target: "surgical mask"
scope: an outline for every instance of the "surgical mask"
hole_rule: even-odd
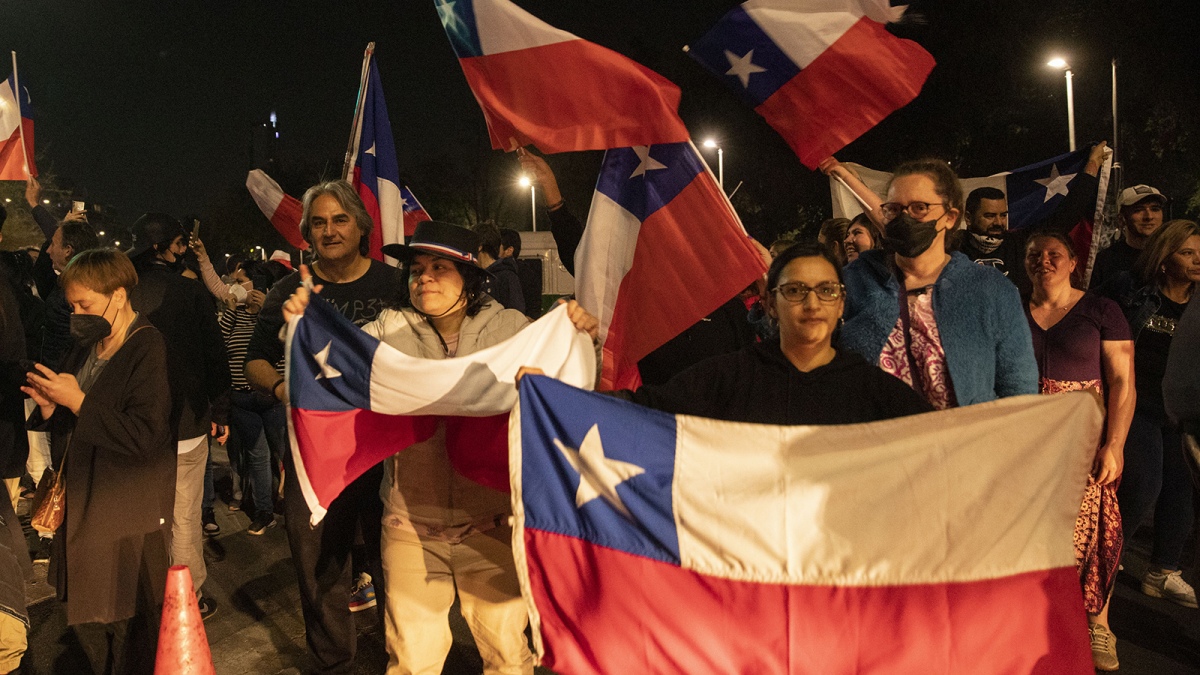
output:
[[[82,314],[74,313],[70,315],[69,324],[70,335],[77,344],[84,347],[89,347],[110,335],[113,328],[112,324],[104,317],[108,308],[111,304],[112,296],[101,315]]]
[[[882,241],[882,247],[889,252],[908,258],[915,258],[928,250],[937,236],[937,218],[926,221],[918,221],[906,212],[902,212],[886,225]]]
[[[1003,241],[1003,237],[995,237],[971,232],[970,235],[974,241],[978,249],[985,254],[989,254],[997,250]]]
[[[245,304],[248,294],[247,289],[239,283],[235,282],[228,287],[229,292],[234,298],[238,304]]]

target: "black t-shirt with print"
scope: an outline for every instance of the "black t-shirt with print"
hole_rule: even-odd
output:
[[[1177,321],[1182,317],[1185,305],[1171,301],[1159,293],[1160,308],[1148,321],[1139,333],[1135,348],[1135,384],[1137,392],[1137,409],[1161,419],[1165,418],[1165,412],[1162,388],[1170,346]]]

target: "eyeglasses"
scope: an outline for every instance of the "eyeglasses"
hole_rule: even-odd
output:
[[[815,292],[818,300],[824,303],[831,303],[837,301],[844,293],[844,286],[839,283],[828,282],[819,284],[815,287],[810,287],[800,281],[776,286],[771,292],[778,292],[788,301],[792,303],[803,303],[811,292]]]
[[[889,220],[896,218],[902,212],[906,212],[911,216],[919,220],[924,218],[928,213],[931,207],[938,206],[947,207],[946,203],[929,203],[918,201],[914,201],[905,205],[895,202],[888,202],[880,205],[881,212],[884,217]]]

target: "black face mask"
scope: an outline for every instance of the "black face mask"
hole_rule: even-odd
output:
[[[69,319],[70,335],[80,346],[89,347],[110,335],[114,326],[104,317],[112,300],[111,295],[109,301],[101,315],[80,314],[71,314]]]
[[[915,219],[906,212],[902,212],[886,225],[882,241],[882,247],[889,252],[908,258],[915,258],[929,249],[937,235],[937,219],[922,222]]]

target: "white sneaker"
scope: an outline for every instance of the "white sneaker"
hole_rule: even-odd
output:
[[[1142,592],[1150,597],[1165,598],[1182,606],[1192,608],[1199,608],[1193,587],[1183,580],[1180,571],[1152,570],[1144,577],[1141,588]]]
[[[1095,669],[1104,672],[1112,672],[1119,670],[1119,663],[1116,650],[1116,638],[1107,628],[1099,624],[1090,624],[1089,628],[1092,656]]]

